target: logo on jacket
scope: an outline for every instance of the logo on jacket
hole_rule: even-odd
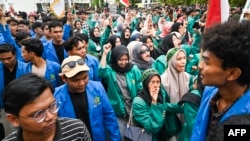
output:
[[[100,97],[99,96],[95,96],[94,100],[94,104],[95,106],[100,104]]]

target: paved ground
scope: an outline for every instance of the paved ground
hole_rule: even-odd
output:
[[[1,114],[0,123],[3,123],[4,125],[5,130],[5,134],[6,136],[11,133],[12,129],[10,125],[6,119],[5,116],[6,118],[4,110],[1,110]]]

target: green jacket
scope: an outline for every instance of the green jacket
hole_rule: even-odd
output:
[[[157,15],[152,16],[152,20],[154,24],[155,22],[158,26],[158,22],[160,17],[157,13]]]
[[[169,97],[163,89],[161,89],[163,96],[163,100],[164,98],[163,104],[158,104],[160,103],[148,105],[142,98],[138,97],[135,98],[132,105],[132,109],[134,122],[140,126],[142,126],[147,132],[152,133],[152,141],[158,141],[157,137],[159,132],[163,125],[165,125],[167,130],[166,131],[167,138],[169,138],[175,135],[179,132],[181,127],[181,123],[180,122],[175,114],[177,113],[181,113],[182,111],[181,107],[179,105],[175,104],[170,104],[169,101]]]
[[[155,61],[153,65],[156,70],[157,70],[160,75],[164,73],[167,67],[166,56],[167,55],[160,55]]]
[[[194,34],[194,40],[191,45],[183,44],[182,43],[181,48],[185,50],[186,54],[186,56],[190,56],[188,55],[193,54],[199,53],[200,49],[200,47],[201,35],[199,34]]]
[[[179,135],[178,141],[190,141],[190,139],[192,132],[196,117],[197,114],[199,109],[199,106],[194,104],[190,102],[184,102],[182,108],[183,106],[184,117],[186,122],[184,123],[181,133]],[[201,97],[200,92],[197,90],[192,90],[191,93],[192,93],[200,97]]]
[[[198,68],[199,60],[200,56],[200,53],[196,53],[198,54],[191,54],[187,57],[187,61],[186,68],[185,67],[186,72],[194,76],[198,75],[198,69],[196,70],[194,70],[193,71],[192,66],[196,66]]]
[[[95,42],[91,39],[89,39],[88,44],[88,53],[98,58],[99,61],[101,54],[101,53],[103,50],[103,45],[106,44],[110,34],[111,30],[111,29],[108,25],[104,32],[102,36],[101,37],[100,42],[101,50],[99,53],[96,49],[96,45]]]
[[[100,67],[98,68],[98,72],[99,76],[107,82],[107,94],[110,102],[115,112],[116,116],[123,118],[124,117],[126,113],[124,100],[120,89],[116,79],[117,79],[116,75],[117,73],[108,65],[105,67]],[[137,95],[138,90],[141,88],[141,74],[139,69],[134,65],[131,70],[126,73],[126,81],[128,89],[129,92],[132,99],[133,100]]]

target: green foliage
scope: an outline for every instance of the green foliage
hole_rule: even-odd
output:
[[[210,0],[150,0],[153,2],[160,2],[166,5],[171,5],[175,6],[180,5],[187,5],[185,6],[195,5],[197,3],[202,5],[206,5],[209,1]],[[244,7],[245,4],[247,0],[229,0],[230,5],[231,7],[235,6],[239,6]],[[140,0],[130,0],[130,4],[131,3],[133,7],[135,3],[139,3],[142,1]],[[94,5],[98,5],[99,4],[98,0],[92,0],[93,3],[94,1]],[[119,0],[116,0],[116,2],[119,2]],[[103,2],[103,0],[100,1]]]
[[[236,6],[244,7],[245,4],[247,0],[229,0],[231,7]]]

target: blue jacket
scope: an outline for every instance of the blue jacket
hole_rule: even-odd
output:
[[[60,84],[61,83],[59,75],[60,71],[61,68],[59,64],[48,60],[46,60],[46,67],[45,76],[44,78],[50,81],[54,88],[58,87]],[[29,62],[27,66],[27,72],[31,73],[32,69],[32,64],[33,66],[32,62]]]
[[[201,104],[197,115],[195,124],[193,129],[192,134],[190,141],[205,141],[206,139],[210,117],[210,107],[209,102],[214,95],[218,92],[218,89],[214,87],[206,87],[203,93]],[[250,91],[248,90],[242,97],[235,102],[232,106],[223,116],[220,121],[220,123],[221,123],[233,115],[237,115],[248,114],[250,113]]]
[[[45,46],[48,41],[45,36],[42,36],[40,39],[40,40],[44,46]]]
[[[44,58],[57,63],[60,64],[59,60],[58,58],[54,47],[52,41],[50,41],[44,46],[43,57]],[[64,58],[67,58],[68,56],[68,55],[65,49],[64,50]]]
[[[87,65],[90,69],[88,72],[89,78],[89,80],[97,81],[101,81],[101,79],[98,75],[98,70],[99,62],[97,58],[89,54],[87,54],[86,57],[85,61]]]
[[[65,41],[69,39],[70,38],[71,26],[67,24],[64,24],[63,29],[63,33],[64,31],[63,36],[63,40],[65,40]]]
[[[21,55],[22,53],[21,48],[16,42],[12,36],[8,25],[5,25],[5,28],[4,26],[0,24],[0,30],[4,39],[5,42],[14,46],[16,50],[15,53],[16,51],[16,58],[19,60],[24,62],[24,60],[22,56]]]
[[[1,32],[0,35],[0,44],[6,43],[5,42],[4,38]]]
[[[4,85],[4,67],[2,63],[0,61],[0,108],[3,108],[3,104],[4,106],[3,102],[2,97],[5,86]],[[27,73],[26,71],[27,65],[28,64],[21,61],[17,60],[17,65],[16,74],[16,78],[18,78]]]
[[[90,80],[86,86],[86,92],[87,94],[90,120],[90,124],[92,131],[91,130],[93,137],[93,141],[106,141],[105,134],[105,130],[107,130],[110,138],[110,141],[121,141],[121,138],[119,129],[115,114],[111,106],[107,97],[107,95],[101,83],[100,82],[92,81]],[[58,115],[59,117],[63,117],[76,118],[76,117],[72,103],[70,99],[70,96],[68,90],[68,86],[69,85],[65,84],[61,86],[56,88],[54,94],[56,99],[61,102],[62,106],[59,110]]]

